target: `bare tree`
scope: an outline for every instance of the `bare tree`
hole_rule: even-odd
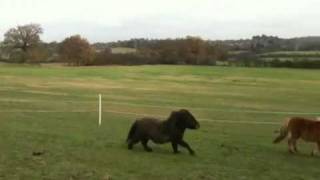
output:
[[[16,28],[12,28],[8,30],[5,34],[4,43],[9,47],[16,49],[20,49],[24,52],[26,52],[31,48],[37,45],[40,41],[40,35],[44,32],[39,24],[26,24],[28,25],[17,26]]]

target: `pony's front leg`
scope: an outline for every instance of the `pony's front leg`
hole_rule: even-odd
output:
[[[189,143],[184,142],[186,141],[180,140],[179,143],[180,145],[188,149],[188,150],[191,155],[194,155],[195,153],[188,144]]]
[[[177,142],[171,142],[172,147],[175,154],[181,153],[178,151],[178,146]]]
[[[320,152],[320,142],[317,142],[317,147],[312,150],[311,155],[313,156]]]

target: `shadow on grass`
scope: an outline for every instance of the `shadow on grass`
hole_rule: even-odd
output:
[[[123,144],[119,146],[119,148],[127,150],[129,152],[135,153],[138,154],[145,154],[156,155],[172,156],[190,156],[192,157],[187,150],[188,149],[182,148],[180,148],[178,154],[173,153],[173,150],[169,148],[168,147],[169,144],[161,145],[150,145],[153,151],[151,152],[149,152],[145,151],[140,143],[136,144],[135,145],[130,151],[127,147],[127,144]],[[193,156],[197,156],[197,152],[196,154]]]

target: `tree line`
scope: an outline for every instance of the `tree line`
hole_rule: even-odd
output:
[[[79,35],[74,35],[66,38],[61,42],[56,42],[46,43],[41,40],[40,36],[43,32],[43,30],[39,24],[26,24],[28,25],[19,26],[9,29],[4,35],[4,40],[1,44],[1,49],[2,59],[5,59],[10,62],[22,63],[57,62],[63,62],[69,65],[79,66],[86,65],[97,65],[120,64],[128,65],[145,64],[181,64],[204,65],[214,65],[217,60],[226,59],[227,57],[227,51],[222,45],[216,44],[210,44],[199,37],[195,37],[189,36],[185,38],[177,39],[171,39],[152,41],[149,45],[139,46],[133,44],[129,45],[133,40],[128,44],[124,44],[120,47],[131,47],[137,50],[132,53],[113,53],[111,49],[120,45],[116,43],[100,43],[90,44],[87,39],[84,38]]]
[[[299,54],[294,56],[293,60],[288,60],[293,54],[268,54],[268,52],[283,51],[295,51],[299,50],[312,51],[320,50],[320,37],[311,37],[287,39],[283,39],[276,36],[270,36],[264,35],[258,36],[254,36],[250,39],[215,41],[201,39],[200,37],[188,36],[184,38],[168,39],[144,39],[144,38],[105,43],[102,42],[90,44],[87,39],[78,35],[67,37],[62,42],[52,42],[48,43],[41,40],[41,35],[44,31],[40,24],[27,24],[9,29],[4,35],[4,40],[0,44],[0,60],[9,62],[22,63],[45,63],[54,62],[65,63],[72,66],[95,65],[110,65],[114,64],[125,65],[156,64],[179,64],[202,65],[220,65],[237,66],[260,67],[279,67],[314,68],[320,68],[320,58],[319,54],[309,55]],[[308,60],[313,57],[312,61]]]

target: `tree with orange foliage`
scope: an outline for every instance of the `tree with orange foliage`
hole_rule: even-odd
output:
[[[94,52],[93,48],[92,48],[87,40],[83,38],[79,35],[75,35],[65,39],[61,44],[60,51],[60,55],[63,61],[69,63],[67,64],[77,66],[86,65],[91,65],[93,60]]]

